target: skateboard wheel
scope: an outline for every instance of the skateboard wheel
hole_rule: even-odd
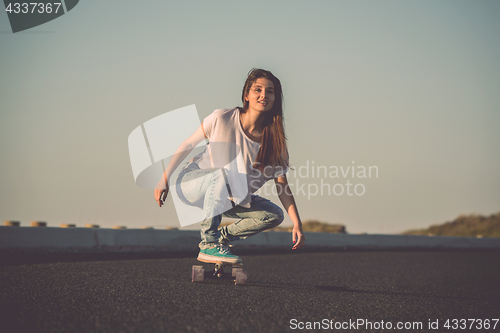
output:
[[[193,265],[192,268],[192,282],[202,282],[204,279],[204,270],[203,266]]]
[[[237,271],[235,277],[235,285],[246,284],[247,282],[247,273],[242,271]]]
[[[242,272],[243,270],[243,268],[241,267],[232,267],[232,277],[235,277],[237,272]]]

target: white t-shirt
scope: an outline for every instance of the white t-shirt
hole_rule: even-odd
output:
[[[204,119],[202,126],[209,143],[205,151],[195,156],[193,160],[202,169],[214,168],[217,169],[224,168],[230,175],[228,179],[231,191],[233,201],[245,207],[250,207],[250,194],[254,193],[265,184],[268,180],[276,178],[285,174],[289,168],[280,166],[267,166],[261,171],[253,166],[259,151],[261,144],[250,139],[243,130],[240,120],[240,111],[238,107],[228,109],[218,109]]]

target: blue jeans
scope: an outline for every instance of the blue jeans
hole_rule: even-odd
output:
[[[199,245],[200,249],[210,248],[220,243],[225,244],[235,240],[241,240],[278,225],[284,220],[283,210],[269,200],[252,194],[251,207],[247,208],[237,205],[223,212],[228,207],[226,175],[224,169],[200,169],[195,162],[187,162],[183,167],[176,182],[176,190],[179,197],[184,203],[199,207],[203,210],[204,219],[201,224],[201,241]],[[239,219],[236,223],[219,228],[222,216]]]

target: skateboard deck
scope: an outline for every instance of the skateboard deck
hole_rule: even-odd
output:
[[[206,279],[214,278],[223,279],[227,279],[234,280],[236,286],[237,285],[246,284],[247,280],[247,273],[243,269],[243,264],[239,263],[232,263],[217,261],[202,260],[198,259],[198,261],[208,264],[213,264],[213,266],[207,269],[201,265],[192,265],[192,282],[202,282]]]

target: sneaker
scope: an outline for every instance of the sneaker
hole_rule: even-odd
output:
[[[209,249],[201,249],[197,260],[204,261],[213,261],[233,263],[241,263],[241,258],[231,253],[229,248],[227,245],[219,244],[214,247]]]

